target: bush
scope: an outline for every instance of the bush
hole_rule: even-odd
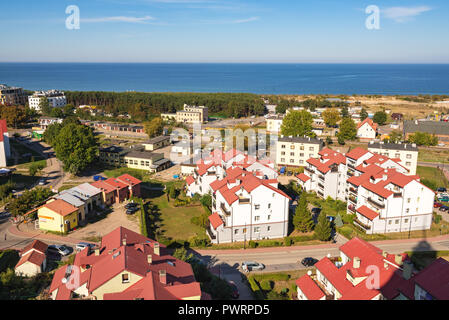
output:
[[[438,224],[441,222],[442,218],[442,216],[437,214],[434,216],[434,221],[437,225]]]
[[[271,291],[269,292],[268,292],[267,296],[267,300],[287,300],[288,298],[275,291]]]
[[[267,291],[271,291],[273,289],[274,285],[274,283],[272,281],[268,280],[264,280],[260,282],[260,286],[262,290]]]
[[[292,246],[294,242],[292,238],[288,237],[285,237],[284,240],[284,245],[287,246]]]
[[[262,293],[261,289],[254,278],[255,277],[250,276],[249,278],[248,276],[248,282],[249,284],[254,297],[257,300],[265,300],[265,298],[263,292]]]
[[[191,240],[193,241],[190,241],[190,244],[195,247],[200,247],[202,248],[210,246],[211,242],[208,238],[200,238],[196,237]]]
[[[18,252],[15,250],[6,250],[0,252],[0,273],[5,271],[9,268],[14,268],[20,258]]]
[[[256,248],[258,245],[258,243],[254,241],[250,240],[249,243],[249,247],[252,248]]]

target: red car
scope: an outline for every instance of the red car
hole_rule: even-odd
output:
[[[434,208],[438,208],[442,206],[443,206],[443,204],[435,202],[434,204]]]

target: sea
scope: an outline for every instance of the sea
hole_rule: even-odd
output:
[[[201,63],[0,63],[0,84],[23,87],[28,90],[44,90],[55,89],[73,91],[105,91],[124,92],[128,91],[145,92],[210,92],[272,94],[320,94],[343,95],[361,94],[384,95],[408,95],[429,94],[436,95],[449,94],[449,64],[285,64]]]

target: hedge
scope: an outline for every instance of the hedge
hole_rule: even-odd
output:
[[[248,280],[249,284],[254,297],[257,300],[265,300],[265,297],[262,291],[254,277],[250,276],[249,275]]]

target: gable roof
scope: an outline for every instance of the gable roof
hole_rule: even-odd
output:
[[[354,160],[357,160],[366,154],[370,152],[369,151],[360,147],[358,147],[353,149],[347,153],[346,152],[346,157],[348,157]]]
[[[78,208],[61,199],[57,199],[57,200],[52,201],[42,206],[62,216],[66,216],[78,210]]]
[[[419,273],[414,279],[417,284],[435,298],[439,300],[449,300],[449,262],[443,259],[444,258],[439,258]]]
[[[215,230],[220,226],[224,224],[223,221],[218,213],[214,213],[208,217],[211,224]]]
[[[16,268],[27,262],[31,263],[35,265],[40,266],[42,265],[46,257],[47,256],[43,253],[34,250],[22,256],[18,262],[15,267]]]
[[[358,208],[357,211],[359,213],[368,219],[372,221],[377,217],[379,216],[379,213],[376,212],[364,205]]]
[[[358,124],[358,129],[360,129],[363,125],[367,124],[375,131],[376,131],[378,126],[377,124],[373,122],[373,120],[369,118],[366,118],[365,120]]]
[[[309,300],[319,300],[326,296],[323,292],[315,282],[311,279],[309,275],[305,275],[300,278],[296,280],[296,284],[307,298]]]
[[[21,250],[21,254],[28,252],[28,251],[33,249],[45,254],[48,247],[48,245],[43,242],[39,240],[35,240],[29,244]]]
[[[111,185],[106,183],[103,181],[99,181],[91,183],[91,185],[99,189],[103,192],[107,193],[114,192],[116,189],[112,186]]]
[[[124,183],[132,186],[140,184],[142,181],[128,174],[124,174],[116,178],[118,180]]]

